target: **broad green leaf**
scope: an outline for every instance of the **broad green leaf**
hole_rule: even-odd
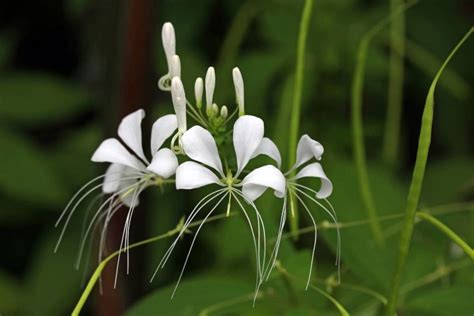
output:
[[[75,231],[68,231],[63,240],[58,252],[54,255],[53,250],[60,232],[56,230],[47,233],[37,246],[26,277],[25,289],[27,297],[24,307],[28,315],[48,315],[52,316],[57,315],[64,315],[71,311],[73,306],[81,291],[81,282],[82,272],[74,269],[74,263],[76,256],[79,243],[79,234]]]
[[[126,316],[151,315],[173,315],[178,316],[197,315],[206,308],[217,304],[253,293],[254,287],[252,280],[245,281],[245,279],[228,276],[216,276],[201,274],[200,276],[189,280],[184,280],[178,287],[175,297],[171,300],[171,295],[174,288],[174,284],[165,288],[159,289],[142,299],[127,312]],[[252,305],[252,298],[242,304]]]
[[[3,76],[0,82],[0,121],[16,122],[27,125],[36,125],[54,122],[62,119],[66,119],[84,110],[92,104],[90,95],[84,90],[70,83],[64,79],[47,74],[37,73],[17,73],[6,76]]]
[[[4,130],[0,129],[0,144],[2,144],[2,153],[0,156],[0,190],[10,198],[18,199],[23,202],[34,203],[36,207],[49,206],[57,207],[62,203],[64,195],[64,190],[56,172],[48,161],[46,155],[25,139],[20,136]]]
[[[21,307],[22,295],[21,286],[18,281],[13,278],[3,271],[0,271],[0,310],[4,313],[10,315],[17,315],[20,305]]]
[[[454,285],[450,287],[440,289],[436,289],[421,293],[420,295],[406,302],[404,307],[407,316],[424,315],[441,316],[464,315],[472,315],[474,310],[473,289],[472,287]]]

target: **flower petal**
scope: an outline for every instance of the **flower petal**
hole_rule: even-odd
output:
[[[151,163],[146,169],[164,178],[168,178],[174,174],[178,165],[178,161],[176,156],[171,150],[167,148],[163,148],[155,154]]]
[[[236,154],[237,164],[238,169],[236,175],[237,176],[239,175],[253,155],[262,140],[264,132],[264,125],[263,120],[257,117],[248,115],[241,116],[235,123],[233,130],[233,141]]]
[[[253,154],[251,158],[254,158],[261,154],[263,154],[271,158],[277,162],[277,165],[279,169],[281,166],[281,156],[279,151],[277,147],[273,141],[268,138],[264,137],[261,141],[255,152]]]
[[[152,127],[151,138],[151,153],[153,157],[156,152],[160,149],[166,139],[170,137],[174,133],[177,128],[177,120],[176,115],[172,114],[168,114],[170,115],[165,115],[156,120]]]
[[[198,126],[194,126],[183,134],[182,139],[182,145],[186,155],[192,159],[202,163],[217,170],[219,174],[223,176],[222,165],[218,152],[217,146],[214,139],[210,133],[202,127]]]
[[[186,190],[198,188],[211,184],[215,184],[222,185],[217,176],[209,169],[195,162],[188,161],[180,165],[179,166],[176,171],[176,190],[184,189]]]
[[[141,123],[145,115],[144,110],[140,109],[130,114],[123,118],[119,126],[118,130],[118,134],[125,144],[139,157],[145,161],[147,160],[144,154],[142,144],[142,140]]]
[[[279,169],[271,165],[267,165],[256,169],[251,172],[243,179],[241,183],[242,187],[242,192],[247,199],[253,201],[263,194],[267,188],[272,188],[275,192],[276,197],[283,197],[285,193],[286,185],[286,181],[284,176]]]
[[[324,153],[324,149],[322,145],[318,142],[314,140],[307,135],[302,135],[298,143],[297,150],[297,157],[296,162],[293,168],[296,168],[309,160],[314,157],[318,160],[320,160],[323,153]]]
[[[106,162],[122,164],[138,170],[143,170],[145,166],[144,166],[142,162],[130,153],[116,138],[110,138],[103,141],[96,150],[92,156],[91,160],[95,162]]]
[[[138,193],[136,191],[139,187],[138,183],[138,179],[133,178],[135,174],[134,170],[130,168],[125,166],[122,173],[122,179],[119,190],[122,192],[119,197],[122,202],[128,207],[136,207],[139,203],[139,196],[135,195]]]
[[[122,177],[122,173],[125,166],[120,164],[114,163],[112,163],[107,169],[105,173],[102,189],[103,193],[109,194],[112,193],[116,192],[119,190],[120,184]]]
[[[328,197],[331,195],[333,188],[332,182],[329,179],[324,172],[321,164],[316,162],[317,163],[312,163],[306,166],[298,172],[294,179],[298,179],[306,177],[312,177],[321,179],[321,185],[320,189],[316,195],[317,198],[323,199]]]

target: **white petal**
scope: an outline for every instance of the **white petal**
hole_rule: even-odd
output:
[[[91,160],[95,162],[105,162],[116,163],[128,166],[135,169],[141,170],[145,169],[143,163],[139,161],[136,157],[129,153],[125,147],[116,139],[110,138],[103,141],[96,150],[92,156]]]
[[[176,53],[176,48],[175,31],[173,25],[169,22],[165,22],[162,28],[162,42],[166,57],[168,65],[168,71],[170,71],[172,62],[172,58]]]
[[[218,178],[212,171],[205,167],[195,162],[188,161],[180,165],[179,166],[176,171],[176,189],[184,189],[186,190],[198,188],[211,184],[215,184],[222,185]]]
[[[125,166],[120,164],[114,163],[112,163],[108,168],[105,173],[104,181],[103,182],[102,189],[103,193],[109,194],[112,193],[117,192],[119,189],[122,177],[122,173],[125,167]]]
[[[251,158],[262,140],[264,132],[264,121],[257,117],[248,115],[241,116],[235,123],[233,130],[233,140],[237,163],[238,170],[236,176],[238,176]]]
[[[253,158],[261,154],[267,155],[267,156],[271,158],[277,162],[277,165],[279,169],[281,166],[281,156],[279,151],[277,147],[273,141],[268,138],[264,137],[261,141],[255,152],[253,154],[251,158]]]
[[[205,84],[206,104],[206,109],[209,109],[212,105],[216,79],[215,75],[215,71],[213,67],[209,67],[206,74],[205,79]]]
[[[178,77],[174,77],[172,80],[171,90],[173,106],[177,117],[178,126],[178,130],[182,133],[186,132],[187,127],[186,116],[186,98],[184,88],[181,79]]]
[[[151,163],[146,169],[164,178],[168,178],[174,174],[178,165],[178,161],[176,156],[171,150],[167,148],[163,148],[155,154]]]
[[[314,140],[307,135],[303,135],[300,139],[298,143],[297,150],[297,160],[293,169],[303,164],[309,160],[314,157],[318,160],[320,160],[323,153],[324,153],[324,149],[322,145],[318,142]]]
[[[244,101],[244,84],[243,80],[242,75],[238,67],[235,67],[232,72],[234,85],[235,89],[236,99],[239,109],[239,116],[243,116],[245,114]]]
[[[134,207],[139,204],[139,200],[138,196],[135,196],[138,185],[138,179],[133,179],[136,175],[136,171],[134,169],[124,166],[122,173],[122,180],[120,184],[119,191],[121,191],[120,198],[124,204],[128,207]]]
[[[198,126],[194,126],[183,134],[182,139],[182,143],[184,151],[188,157],[192,159],[202,163],[213,168],[218,171],[220,175],[223,175],[222,164],[218,152],[217,146],[214,139],[210,133],[202,127]]]
[[[171,60],[171,68],[169,69],[170,77],[171,79],[175,77],[181,77],[181,64],[180,59],[178,55],[174,55]]]
[[[316,195],[316,197],[321,199],[326,198],[331,195],[333,188],[332,182],[329,179],[324,172],[322,167],[320,163],[311,163],[298,172],[294,179],[298,179],[306,177],[312,177],[321,179],[321,185],[320,189]]]
[[[159,150],[167,138],[168,138],[174,133],[177,128],[177,120],[176,115],[170,114],[161,117],[155,121],[152,127],[151,138],[151,151],[152,157]]]
[[[125,144],[142,159],[147,162],[147,160],[144,154],[142,144],[142,140],[141,123],[145,115],[144,110],[140,109],[130,114],[123,118],[119,126],[118,130],[118,134]]]
[[[284,176],[279,169],[271,165],[267,165],[256,169],[249,173],[241,182],[243,195],[244,194],[249,201],[253,201],[259,197],[267,188],[272,188],[275,192],[276,197],[283,197],[285,193],[286,181]]]

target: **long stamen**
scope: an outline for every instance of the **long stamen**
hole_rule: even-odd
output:
[[[327,208],[314,198],[313,197],[297,187],[297,186],[293,186],[294,189],[304,195],[309,199],[322,208],[331,218],[335,224],[336,228],[337,236],[337,252],[339,252],[339,254],[336,254],[336,264],[338,268],[338,282],[340,282],[340,255],[341,248],[340,244],[341,244],[340,230],[338,224],[337,219],[333,214],[332,212],[327,209]],[[311,190],[311,189],[301,185],[297,185],[301,187]]]
[[[284,226],[286,222],[286,215],[287,199],[286,195],[285,195],[282,208],[280,220],[279,229],[276,240],[275,245],[269,260],[269,264],[267,270],[265,279],[267,282],[275,265],[277,259],[283,232]]]
[[[182,277],[188,261],[190,255],[193,248],[194,244],[201,229],[207,220],[211,215],[224,199],[227,195],[225,193],[219,200],[217,203],[206,216],[201,223],[195,233],[190,247],[189,249],[179,277],[176,285],[173,291],[171,298],[173,298],[179,285],[180,281]],[[226,193],[229,194],[231,193]]]
[[[317,236],[318,238],[317,231],[317,226],[316,222],[309,209],[302,199],[296,194],[295,195],[300,202],[301,203],[311,219],[313,223],[315,235],[314,233],[314,239],[312,252],[310,265],[307,282],[305,290],[306,289],[307,290],[310,284],[311,277],[315,254],[317,242]]]

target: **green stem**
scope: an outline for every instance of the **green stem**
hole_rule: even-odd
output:
[[[252,301],[255,297],[255,293],[252,293],[245,295],[235,298],[230,299],[207,307],[201,311],[198,315],[201,316],[207,316],[215,312],[231,306],[243,303],[248,301]],[[258,293],[256,298],[258,299],[264,296],[260,293]]]
[[[295,76],[290,124],[288,155],[288,169],[292,168],[296,160],[296,148],[299,131],[303,84],[304,77],[305,57],[306,42],[313,5],[313,0],[305,0],[299,27],[299,32],[297,45],[296,62]],[[290,230],[294,232],[298,229],[297,212],[296,204],[295,203],[294,216],[289,216],[290,226]]]
[[[116,257],[120,254],[132,249],[148,244],[167,238],[179,233],[182,228],[182,221],[177,227],[165,233],[142,241],[132,244],[128,247],[120,249],[116,251],[103,260],[101,262],[97,267],[86,286],[74,309],[71,314],[73,316],[78,316],[87,300],[102,272],[110,261]],[[227,217],[226,214],[220,214],[215,216],[210,217],[206,220],[206,224],[207,223],[220,219]],[[199,226],[203,221],[197,221],[190,224],[188,228]],[[234,216],[236,214],[230,213]]]
[[[433,118],[434,98],[434,94],[437,83],[444,69],[453,56],[467,39],[473,32],[474,28],[471,28],[451,52],[439,70],[431,84],[426,100],[423,113],[416,160],[407,200],[407,206],[402,230],[399,243],[397,266],[393,278],[387,311],[387,316],[393,316],[396,312],[397,302],[402,274],[404,269],[410,245],[414,224],[417,209],[423,181],[431,139],[432,124]]]
[[[473,261],[474,259],[474,250],[458,235],[447,226],[443,223],[434,217],[427,213],[423,212],[417,212],[416,216],[430,223],[437,228],[442,232],[461,248]]]
[[[405,48],[405,17],[403,11],[392,19],[390,33],[390,49],[388,94],[386,120],[382,154],[383,158],[390,166],[394,166],[396,161],[399,144],[400,122],[402,109],[403,95],[404,60]],[[404,2],[404,0],[390,0],[390,6],[391,12],[395,12]]]

